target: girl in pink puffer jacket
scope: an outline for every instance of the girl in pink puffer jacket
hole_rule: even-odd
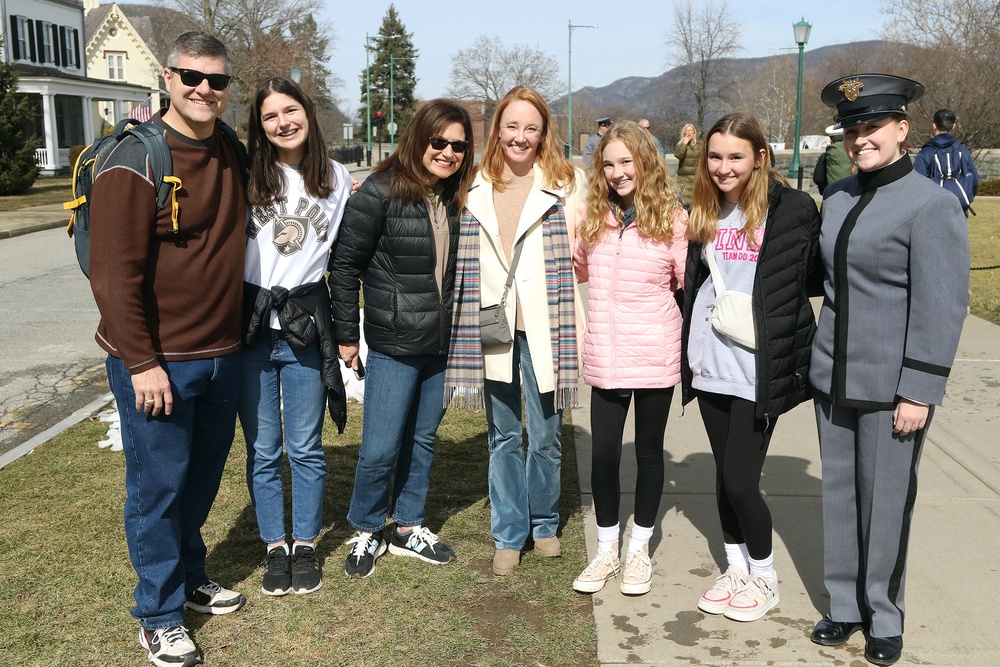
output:
[[[665,164],[648,131],[629,121],[612,127],[597,146],[595,167],[589,179],[587,217],[580,227],[574,259],[578,281],[589,281],[588,322],[582,350],[584,380],[591,386],[592,483],[598,530],[598,554],[572,585],[579,592],[596,592],[620,572],[619,547],[619,471],[625,419],[634,394],[636,405],[636,454],[638,465],[634,516],[620,589],[624,594],[645,594],[651,589],[652,569],[648,549],[664,483],[663,438],[674,386],[680,382],[681,313],[673,295],[683,284],[687,248],[686,217]]]

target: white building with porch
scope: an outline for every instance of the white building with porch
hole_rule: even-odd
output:
[[[43,174],[61,173],[72,169],[67,153],[72,146],[89,144],[117,119],[158,91],[160,87],[88,77],[84,57],[84,4],[78,0],[0,0],[2,18],[3,56],[6,62],[12,64],[19,78],[18,92],[27,96],[35,111],[35,134],[42,139],[43,145],[37,152],[38,162]],[[113,110],[113,118],[102,117],[100,109],[103,105]]]

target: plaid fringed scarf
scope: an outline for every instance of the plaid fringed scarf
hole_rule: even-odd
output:
[[[454,401],[460,407],[483,408],[485,403],[483,356],[480,332],[480,224],[467,209],[462,215],[456,270],[452,335],[445,378],[444,406]],[[556,373],[555,409],[574,408],[578,403],[578,365],[572,256],[562,204],[556,203],[544,214],[542,224],[550,334],[552,342],[553,366]]]

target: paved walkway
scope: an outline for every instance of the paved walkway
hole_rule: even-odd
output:
[[[773,517],[775,532],[775,563],[780,582],[780,604],[759,622],[741,623],[697,612],[696,600],[712,584],[725,560],[714,496],[714,463],[695,402],[682,412],[677,391],[665,436],[666,484],[652,544],[654,572],[652,593],[636,598],[623,596],[614,582],[593,597],[598,636],[598,655],[601,665],[753,665],[800,666],[836,665],[865,666],[861,634],[842,647],[824,648],[809,642],[811,628],[829,606],[823,582],[819,449],[811,402],[781,417],[772,440],[762,482]],[[1000,590],[1000,453],[996,436],[1000,421],[1000,327],[971,316],[967,318],[945,405],[935,414],[921,463],[919,492],[912,531],[907,592],[907,623],[901,665],[1000,666],[1000,617],[993,606],[993,592]],[[573,412],[589,553],[592,558],[597,545],[590,484],[589,390],[581,393],[581,407]],[[622,526],[626,525],[634,503],[635,449],[627,445],[622,459]],[[625,432],[628,445],[633,434],[631,420]]]

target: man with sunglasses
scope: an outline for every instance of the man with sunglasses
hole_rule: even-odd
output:
[[[139,641],[154,665],[184,667],[202,663],[202,655],[183,625],[183,609],[208,614],[226,614],[242,608],[246,598],[213,582],[205,572],[206,546],[200,533],[216,495],[233,438],[239,393],[244,232],[247,214],[238,148],[224,137],[216,122],[228,104],[231,64],[227,48],[215,38],[197,31],[182,34],[172,46],[163,75],[171,107],[150,121],[163,132],[172,161],[176,197],[160,210],[156,209],[156,186],[145,148],[136,137],[126,137],[116,146],[93,184],[92,197],[91,284],[101,315],[96,341],[106,352],[109,383],[119,408],[126,465],[124,521],[129,554],[138,578],[131,613],[140,623]]]

